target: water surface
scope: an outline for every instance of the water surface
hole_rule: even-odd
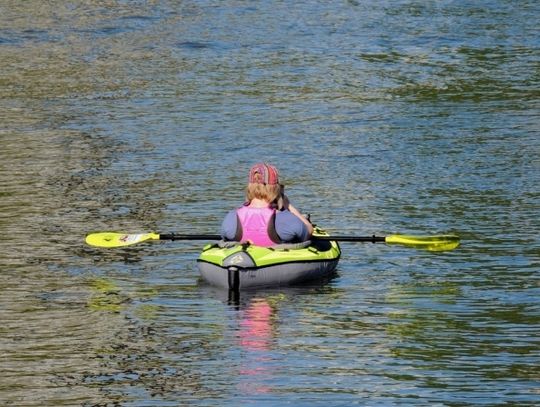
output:
[[[537,405],[540,400],[540,239],[539,36],[537,25],[540,9],[536,1],[342,1],[338,2],[162,1],[145,2],[97,1],[54,3],[5,1],[0,6],[0,400],[2,405],[46,406],[97,405],[147,406],[206,405],[407,405],[452,406]],[[336,278],[325,284],[245,293],[236,299],[200,283],[195,263],[201,242],[148,243],[110,252],[84,246],[85,233],[105,230],[216,233],[226,212],[242,201],[247,169],[261,159],[278,165],[292,202],[332,233],[363,235],[457,233],[463,246],[449,253],[428,253],[404,247],[345,243]]]

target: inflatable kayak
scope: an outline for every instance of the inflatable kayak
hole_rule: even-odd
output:
[[[333,273],[338,263],[341,253],[339,245],[336,241],[329,241],[315,240],[301,244],[288,244],[271,247],[263,247],[233,242],[221,242],[205,246],[197,261],[200,274],[205,281],[212,285],[233,290],[238,290],[263,287],[298,285],[303,283],[328,277]],[[322,230],[317,228],[313,236],[329,236]]]

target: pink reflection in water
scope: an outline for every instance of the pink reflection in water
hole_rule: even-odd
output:
[[[268,350],[272,336],[272,316],[273,310],[266,300],[262,299],[255,299],[245,311],[243,319],[240,322],[240,328],[239,337],[241,346],[247,349],[254,350]]]
[[[266,299],[257,298],[252,300],[248,307],[244,311],[239,326],[238,340],[241,348],[247,352],[244,354],[245,359],[239,372],[242,377],[246,379],[238,384],[238,390],[245,394],[262,394],[272,392],[272,387],[265,383],[272,378],[274,368],[270,367],[273,359],[267,352],[271,350],[274,333],[274,315],[275,311]]]

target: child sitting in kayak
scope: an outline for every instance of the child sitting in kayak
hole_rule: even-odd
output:
[[[284,194],[283,187],[279,182],[279,175],[276,167],[265,163],[258,163],[250,169],[246,195],[247,201],[240,208],[233,210],[227,214],[222,224],[221,234],[224,239],[230,241],[249,242],[255,245],[267,247],[283,243],[295,243],[309,240],[313,232],[313,226],[288,200]]]

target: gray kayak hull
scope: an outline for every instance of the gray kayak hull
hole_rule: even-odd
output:
[[[269,266],[253,268],[247,268],[232,266],[224,267],[211,263],[199,260],[198,267],[202,278],[208,283],[214,286],[234,290],[240,290],[269,287],[299,285],[305,283],[330,277],[335,271],[339,259],[308,262],[293,262]]]

